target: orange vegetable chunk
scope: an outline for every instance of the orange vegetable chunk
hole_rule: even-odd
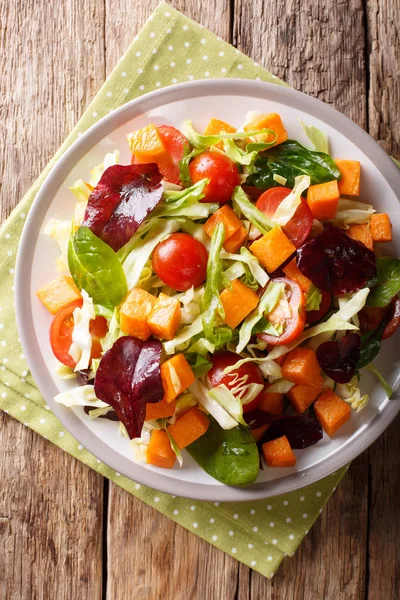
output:
[[[224,227],[225,238],[224,247],[227,241],[242,227],[242,223],[233,210],[226,204],[216,211],[206,222],[203,227],[208,236],[211,237],[215,228],[219,223],[223,223]]]
[[[311,286],[311,280],[302,274],[296,263],[296,258],[294,258],[283,268],[283,272],[287,275],[286,276],[296,282],[301,288],[304,292],[308,292]]]
[[[225,313],[225,321],[227,325],[233,329],[259,304],[259,298],[257,294],[247,286],[237,279],[236,279],[231,282],[232,290],[226,289],[221,293],[220,297]]]
[[[172,159],[157,128],[154,124],[151,123],[143,128],[135,131],[128,135],[129,146],[132,153],[139,162],[145,163],[156,162],[160,164],[165,164],[172,163]]]
[[[71,276],[60,276],[45,285],[36,292],[38,298],[49,311],[50,313],[54,315],[62,308],[82,298],[81,294],[74,282]]]
[[[268,413],[272,415],[282,415],[284,412],[284,394],[276,392],[269,392],[267,387],[271,387],[267,385],[264,390],[262,394],[262,398],[257,407],[257,409],[261,410]]]
[[[360,192],[360,183],[361,165],[359,161],[351,160],[335,159],[335,163],[341,174],[341,178],[338,183],[338,187],[340,195],[354,196],[358,196]]]
[[[335,217],[340,194],[337,179],[329,182],[313,185],[308,188],[307,195],[307,202],[310,208],[313,218],[320,220],[325,220],[332,219]]]
[[[223,132],[226,133],[236,133],[236,128],[221,120],[213,118],[211,118],[204,131],[203,135],[216,135]],[[223,142],[219,142],[216,147],[223,149]]]
[[[350,225],[346,232],[349,237],[362,243],[371,250],[373,250],[373,239],[371,235],[371,229],[369,223],[363,224],[354,224]]]
[[[282,377],[283,377],[299,385],[312,385],[320,376],[320,367],[315,353],[312,349],[298,347],[289,352],[282,367]]]
[[[259,261],[266,269],[270,274],[274,271],[288,258],[296,251],[295,245],[291,242],[279,227],[274,227],[274,228],[257,240],[252,243],[249,249]]]
[[[292,450],[286,435],[281,437],[262,444],[262,450],[265,461],[268,467],[291,467],[296,465],[296,457]]]
[[[120,325],[123,332],[145,341],[150,337],[151,333],[150,328],[147,321],[156,301],[155,296],[140,288],[133,288],[120,308]]]
[[[147,450],[146,457],[146,463],[163,468],[172,468],[175,462],[176,458],[175,452],[172,449],[170,441],[167,432],[163,430],[153,430]]]
[[[151,334],[157,337],[168,340],[172,340],[174,337],[179,324],[180,316],[180,304],[178,300],[162,293],[160,293],[150,313],[147,321]]]
[[[164,399],[160,401],[153,403],[146,403],[146,415],[145,420],[155,420],[161,418],[167,418],[173,416],[175,412],[176,404],[176,400],[169,403],[167,403]]]
[[[324,391],[314,405],[315,414],[328,436],[332,437],[340,427],[350,419],[351,413],[351,408],[347,403],[337,396],[337,395],[332,389],[325,389]]]
[[[262,438],[264,434],[270,426],[269,423],[266,423],[255,429],[250,429],[250,432],[254,440],[258,443]]]
[[[273,146],[275,146],[287,140],[288,139],[288,135],[281,119],[280,115],[276,113],[270,113],[268,114],[263,114],[257,117],[244,127],[244,131],[254,131],[262,129],[271,129],[277,136]],[[266,141],[269,142],[273,141],[274,137],[272,134],[267,134],[267,138]]]
[[[195,381],[195,377],[189,364],[183,354],[176,354],[161,365],[161,375],[165,394],[164,398],[167,403],[171,402],[191,385]]]
[[[370,223],[372,239],[377,242],[387,242],[392,240],[392,225],[389,216],[385,212],[380,214],[372,214]]]
[[[189,411],[185,413],[173,424],[168,427],[168,432],[177,444],[180,449],[182,449],[189,445],[203,435],[208,429],[210,422],[207,416],[203,411],[196,407],[192,407]]]
[[[322,391],[323,387],[323,379],[320,374],[317,379],[311,385],[296,385],[290,389],[287,395],[294,412],[301,413],[305,411],[312,404]]]
[[[230,238],[225,241],[223,245],[225,250],[230,253],[235,253],[241,248],[245,241],[247,237],[247,232],[246,228],[242,225]]]

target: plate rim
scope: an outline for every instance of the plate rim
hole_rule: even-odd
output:
[[[28,252],[33,231],[35,244],[42,225],[41,217],[49,208],[51,201],[46,205],[46,196],[53,198],[66,176],[77,162],[102,138],[131,119],[139,116],[149,109],[170,102],[192,98],[207,93],[212,96],[221,95],[251,96],[281,102],[286,99],[289,107],[310,112],[311,106],[313,115],[337,130],[359,147],[375,164],[400,202],[400,192],[396,194],[395,185],[400,191],[400,171],[388,155],[367,132],[336,109],[313,97],[288,87],[267,82],[233,78],[201,80],[182,83],[156,90],[128,102],[102,118],[76,139],[52,168],[34,199],[23,229],[18,250],[15,272],[15,300],[16,320],[23,351],[36,384],[47,403],[62,424],[83,447],[117,473],[152,489],[192,499],[212,501],[247,501],[267,498],[296,490],[324,478],[347,464],[372,444],[392,421],[400,410],[400,402],[391,402],[376,414],[368,425],[368,436],[359,435],[352,441],[345,442],[340,451],[301,471],[289,474],[281,479],[257,483],[245,488],[230,487],[225,485],[187,482],[166,476],[135,463],[112,449],[89,430],[71,410],[56,403],[45,380],[46,372],[42,373],[35,359],[34,344],[29,339],[33,327],[32,296],[26,282],[30,282],[33,253]]]

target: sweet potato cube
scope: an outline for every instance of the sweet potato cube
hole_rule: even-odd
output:
[[[373,214],[371,217],[370,225],[372,240],[378,242],[387,242],[392,240],[392,225],[389,216],[385,212],[380,214]]]
[[[157,337],[168,340],[172,340],[178,327],[180,318],[180,304],[178,300],[162,293],[158,297],[151,311],[147,321],[151,334]]]
[[[259,261],[266,269],[270,273],[274,272],[280,265],[296,251],[295,245],[291,242],[279,227],[275,227],[266,234],[251,244],[250,250]]]
[[[268,389],[269,386],[266,386],[262,394],[262,398],[258,405],[258,409],[268,413],[272,415],[282,415],[284,412],[284,394],[276,392],[269,392]]]
[[[318,379],[320,375],[320,367],[315,352],[311,349],[297,347],[288,353],[282,367],[282,376],[292,382],[299,385],[312,385],[314,381]]]
[[[69,304],[82,298],[81,294],[74,282],[71,276],[61,276],[48,283],[36,292],[37,296],[51,314],[55,315],[60,309]]]
[[[215,228],[219,223],[223,223],[224,227],[225,238],[224,248],[227,241],[243,226],[241,221],[230,207],[225,204],[212,215],[206,222],[203,227],[208,236],[211,237]]]
[[[287,275],[286,276],[296,282],[300,286],[303,291],[307,293],[311,286],[311,280],[304,276],[300,270],[297,266],[296,262],[296,258],[294,258],[283,268],[283,272]]]
[[[164,398],[167,403],[171,402],[191,385],[195,381],[195,377],[189,364],[183,354],[176,354],[161,365],[161,375],[165,393]]]
[[[247,232],[246,228],[242,225],[230,238],[225,241],[223,245],[225,250],[230,253],[235,253],[241,248],[245,241],[247,237]]]
[[[363,224],[354,224],[350,225],[346,232],[349,237],[362,243],[366,246],[371,250],[373,250],[373,239],[371,233],[371,229],[369,223]]]
[[[146,457],[146,463],[163,468],[172,468],[175,462],[176,458],[175,452],[172,449],[169,437],[166,431],[162,430],[153,430],[147,450]]]
[[[336,214],[340,194],[337,179],[329,182],[313,185],[308,188],[307,195],[307,202],[310,208],[313,218],[320,220],[324,220],[333,219]]]
[[[135,131],[128,135],[128,140],[130,149],[134,157],[140,162],[145,163],[156,162],[159,164],[165,164],[172,163],[171,157],[165,146],[164,142],[157,128],[154,124],[151,123],[143,128]]]
[[[291,388],[287,394],[289,401],[295,413],[302,413],[312,404],[322,391],[323,387],[323,379],[320,374],[311,385],[296,385]]]
[[[176,443],[180,449],[182,449],[189,445],[203,435],[208,429],[210,422],[207,416],[203,411],[196,407],[192,407],[189,411],[185,413],[173,424],[168,427],[168,432]]]
[[[292,450],[286,435],[281,437],[262,444],[262,450],[264,459],[268,467],[292,467],[296,465],[296,457]]]
[[[81,202],[77,202],[75,206],[74,213],[74,229],[75,231],[81,226],[84,219],[84,217],[87,205],[87,202],[83,201]]]
[[[244,127],[244,131],[254,131],[262,129],[271,129],[276,135],[276,139],[273,145],[275,146],[287,140],[288,136],[282,121],[280,115],[276,113],[271,113],[269,114],[264,114],[257,117]],[[274,137],[272,134],[267,134],[267,142],[273,141]]]
[[[337,159],[334,161],[341,174],[341,178],[338,184],[339,192],[341,195],[354,196],[358,196],[360,192],[360,182],[361,166],[359,161],[353,160],[347,160]]]
[[[259,298],[255,292],[237,279],[231,281],[232,289],[225,289],[220,296],[225,313],[225,321],[227,325],[233,329],[259,304]]]
[[[145,420],[154,420],[162,418],[167,418],[173,416],[175,412],[176,404],[176,400],[168,403],[163,399],[162,400],[154,403],[146,403],[146,415]]]
[[[156,301],[155,296],[140,288],[133,288],[120,308],[120,322],[121,330],[125,333],[133,336],[145,341],[150,337],[151,331],[147,321]]]
[[[221,120],[213,118],[211,118],[204,131],[204,135],[216,135],[223,132],[226,133],[236,133],[236,128]],[[223,142],[219,142],[216,147],[223,149]]]
[[[351,413],[351,408],[347,403],[337,396],[337,395],[332,389],[325,389],[324,391],[314,405],[315,414],[328,436],[332,437],[340,427],[350,419]]]
[[[253,438],[257,443],[260,442],[265,433],[269,427],[271,425],[268,423],[264,423],[264,424],[254,429],[250,429],[250,432]]]

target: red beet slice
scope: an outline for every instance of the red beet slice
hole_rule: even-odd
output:
[[[297,415],[293,416],[280,417],[274,420],[263,436],[262,443],[276,439],[285,435],[289,442],[292,449],[302,449],[307,448],[315,444],[322,439],[323,435],[322,427],[316,418],[306,415]]]
[[[320,235],[301,246],[297,252],[297,265],[303,274],[307,277],[322,291],[337,295],[358,291],[365,286],[366,282],[376,276],[376,263],[375,254],[362,243],[352,239],[342,231],[329,224]]]
[[[348,333],[337,341],[328,341],[320,345],[316,351],[317,358],[322,370],[332,379],[338,383],[348,383],[354,375],[360,356],[361,337],[354,333]]]
[[[97,397],[113,407],[120,421],[125,425],[130,439],[140,437],[145,417],[145,407],[147,402],[156,402],[162,399],[164,395],[160,369],[160,362],[162,346],[158,340],[151,340],[144,342],[131,336],[125,336],[118,339],[110,350],[105,353],[100,362],[95,379],[95,393]]]
[[[82,224],[90,228],[93,233],[109,245],[116,252],[127,243],[147,216],[158,204],[162,198],[163,188],[161,181],[163,177],[156,164],[114,165],[105,170],[99,182],[89,197],[84,219]]]

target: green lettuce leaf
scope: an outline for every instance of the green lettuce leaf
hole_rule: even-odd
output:
[[[329,154],[329,142],[327,134],[320,129],[313,125],[306,125],[300,118],[299,121],[304,131],[309,139],[313,145],[315,150],[322,153]]]
[[[191,144],[194,148],[201,149],[205,149],[218,144],[227,140],[244,139],[264,134],[271,134],[275,136],[273,141],[269,143],[263,143],[263,145],[270,146],[275,143],[276,136],[275,132],[269,129],[263,129],[256,131],[239,131],[232,133],[228,133],[222,132],[215,135],[203,135],[197,132],[193,129],[191,121],[188,120],[183,122],[183,132]]]
[[[246,194],[240,186],[235,188],[232,198],[233,206],[249,220],[261,233],[265,234],[275,226],[275,223],[263,213],[251,202]]]
[[[209,341],[214,342],[214,331],[216,324],[216,320],[218,316],[223,320],[225,315],[219,292],[223,284],[223,278],[222,263],[220,255],[225,236],[223,223],[219,223],[215,228],[212,234],[210,250],[207,265],[207,274],[205,290],[201,300],[202,318],[204,332],[205,336]]]
[[[306,189],[310,186],[310,177],[307,175],[300,175],[295,178],[294,186],[291,192],[282,200],[271,219],[276,225],[283,226],[287,224],[291,220],[302,200],[302,195]]]
[[[320,290],[312,283],[307,294],[306,301],[306,311],[314,311],[319,309],[322,298],[322,294]]]
[[[400,259],[392,257],[378,257],[376,261],[377,271],[377,285],[372,288],[368,297],[367,305],[373,307],[386,307],[391,301],[400,291]]]

